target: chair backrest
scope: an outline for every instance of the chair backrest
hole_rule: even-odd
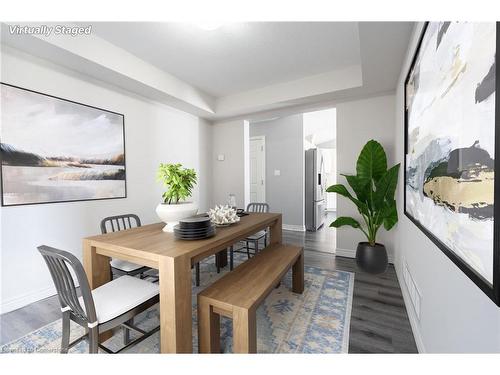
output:
[[[267,213],[268,211],[269,213],[269,205],[266,203],[249,203],[247,207],[247,212]]]
[[[136,227],[140,227],[141,223],[140,219],[137,215],[133,214],[126,214],[120,215],[107,217],[102,220],[100,225],[102,234],[105,234],[111,232],[119,231]]]
[[[47,246],[43,245],[38,247],[39,252],[41,253],[48,267],[57,291],[59,300],[61,304],[61,311],[64,312],[70,310],[79,318],[89,324],[93,324],[97,322],[95,307],[88,281],[85,272],[81,263],[73,254]],[[83,300],[85,309],[83,309],[79,301],[78,296],[73,277],[70,271],[70,267],[74,273],[78,282]]]

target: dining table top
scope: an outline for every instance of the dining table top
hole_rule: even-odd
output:
[[[192,258],[200,257],[207,248],[221,247],[228,243],[245,238],[253,229],[260,230],[266,225],[273,223],[282,216],[278,213],[251,213],[240,218],[240,222],[224,227],[217,227],[215,235],[209,238],[193,241],[189,241],[177,239],[173,233],[163,231],[165,224],[161,222],[125,230],[87,237],[83,240],[89,241],[89,244],[97,248],[105,248],[110,251],[115,251],[118,253],[127,253],[132,256],[157,261],[160,256],[174,257],[188,256]]]

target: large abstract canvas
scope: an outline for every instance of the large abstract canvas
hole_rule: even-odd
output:
[[[496,137],[496,65],[497,27],[495,23],[429,22],[425,27],[405,85],[406,134],[405,183],[405,213],[471,278],[498,303],[498,250],[495,246],[495,204],[495,172],[497,168],[495,161]]]
[[[126,194],[124,136],[124,115],[81,104],[2,83],[1,88],[1,121],[0,146],[2,189],[2,205],[6,206],[45,203],[117,198],[124,198]]]

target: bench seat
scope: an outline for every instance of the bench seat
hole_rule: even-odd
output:
[[[295,246],[280,244],[273,244],[236,268],[198,294],[199,346],[201,353],[220,353],[220,314],[233,319],[233,349],[235,353],[256,353],[256,310],[261,303],[280,282],[289,269],[292,268],[292,290],[296,293],[302,293],[304,288],[304,271],[303,248]]]

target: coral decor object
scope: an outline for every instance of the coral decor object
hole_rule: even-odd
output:
[[[240,221],[240,217],[237,215],[237,211],[233,208],[228,205],[216,205],[215,208],[208,210],[208,214],[212,222],[217,226],[227,226],[236,223]]]

